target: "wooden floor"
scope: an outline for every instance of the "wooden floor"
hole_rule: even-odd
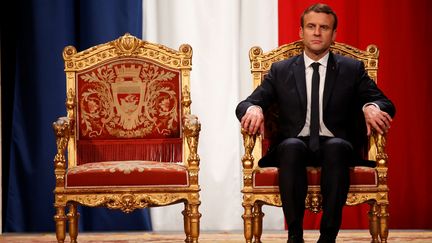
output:
[[[184,237],[182,233],[178,232],[166,232],[162,233],[148,232],[121,232],[113,233],[80,233],[78,237],[78,242],[83,243],[135,243],[147,242],[154,243],[179,243],[184,242]],[[391,230],[389,234],[388,242],[392,243],[396,242],[401,243],[432,243],[432,230]],[[7,233],[0,236],[0,243],[35,243],[56,242],[55,233],[23,234],[19,234]],[[201,232],[199,239],[199,243],[244,243],[242,232]],[[370,237],[368,231],[364,230],[344,230],[339,233],[337,243],[353,243],[370,242]],[[265,232],[262,237],[262,243],[286,243],[287,232]],[[305,231],[305,243],[315,243],[319,235],[319,231]],[[64,242],[70,242],[69,238]]]

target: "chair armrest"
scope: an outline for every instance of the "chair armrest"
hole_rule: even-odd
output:
[[[199,135],[201,127],[201,125],[199,121],[197,116],[193,115],[185,115],[183,119],[183,132],[186,139],[189,151],[189,155],[187,159],[187,163],[189,168],[199,167],[200,158],[197,152],[198,143],[199,139]]]
[[[255,146],[256,139],[257,135],[252,135],[242,128],[241,131],[241,132],[243,136],[243,142],[245,153],[242,158],[242,161],[243,169],[252,169],[254,165],[254,158],[252,153]]]
[[[376,161],[376,166],[379,167],[387,167],[387,161],[388,157],[386,153],[386,134],[382,135],[374,131],[373,131],[371,135],[369,137],[369,142],[368,159],[374,161]]]
[[[70,119],[66,117],[61,117],[52,124],[55,133],[56,139],[57,152],[54,158],[54,164],[56,180],[56,186],[64,186],[64,177],[66,168],[66,164],[65,151],[67,147],[71,134],[72,123]]]

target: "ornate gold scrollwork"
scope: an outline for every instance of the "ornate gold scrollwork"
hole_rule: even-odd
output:
[[[140,40],[137,38],[133,36],[128,33],[126,33],[126,34],[118,39],[113,41],[112,43],[119,53],[123,55],[130,55],[135,54],[137,53],[137,49],[140,45],[145,43],[145,41]]]
[[[378,161],[378,165],[381,166],[387,166],[386,163],[388,157],[385,151],[386,143],[386,138],[385,136],[374,132],[373,134],[373,138],[375,142],[376,146],[377,153],[376,156],[376,160]]]
[[[275,193],[275,194],[255,195],[255,201],[258,201],[263,202],[268,205],[278,206],[282,206],[281,198],[280,197],[279,193]]]
[[[196,165],[194,166],[199,166],[199,161],[200,159],[197,150],[199,137],[199,133],[201,129],[201,125],[197,117],[198,116],[192,115],[186,115],[183,120],[184,124],[183,129],[184,135],[186,136],[188,145],[190,150],[190,154],[188,160],[189,166]]]
[[[54,158],[54,162],[56,181],[56,186],[60,186],[64,185],[64,178],[66,163],[65,154],[65,150],[67,146],[69,141],[71,128],[70,127],[70,120],[66,117],[60,117],[57,121],[52,124],[55,133],[56,139],[57,152]]]
[[[192,49],[190,45],[184,44],[179,47],[179,52],[159,44],[156,44],[141,40],[127,33],[126,34],[117,39],[106,44],[99,45],[88,49],[84,51],[77,53],[75,47],[71,46],[66,47],[63,51],[63,57],[65,61],[65,71],[72,71],[75,69],[83,69],[113,57],[120,56],[138,56],[158,60],[168,66],[177,68],[180,67],[187,69],[191,69]]]
[[[134,195],[130,194],[125,194],[127,195],[122,195],[115,197],[112,198],[105,203],[108,208],[115,209],[119,209],[123,211],[124,212],[129,213],[138,208],[144,208],[149,206],[149,197],[138,197]]]
[[[322,209],[322,195],[318,192],[308,192],[308,194],[305,201],[305,205],[306,209],[308,209],[313,212],[316,213],[320,212]]]
[[[197,170],[189,169],[189,176],[190,184],[193,185],[197,185],[198,183],[198,179],[199,171]]]
[[[375,193],[370,193],[366,194],[362,193],[349,193],[347,199],[346,204],[349,205],[357,205],[367,201],[371,200],[375,198]]]
[[[249,170],[248,172],[244,171],[243,176],[243,183],[244,187],[252,187],[252,171],[248,169],[245,170]]]
[[[68,110],[73,110],[75,106],[75,92],[71,89],[70,88],[67,92],[66,102],[65,102],[67,110],[70,111]]]
[[[245,154],[243,155],[242,160],[243,168],[246,169],[252,169],[253,165],[254,158],[252,154],[252,152],[254,148],[256,140],[256,135],[251,135],[245,130],[243,128],[241,132],[243,136],[243,141],[245,150]]]
[[[189,178],[191,185],[198,185],[198,174],[199,168],[200,158],[197,152],[198,143],[199,139],[199,133],[201,129],[201,125],[196,115],[186,115],[183,119],[183,128],[184,136],[186,137],[186,141],[190,152],[188,156],[187,161],[189,169]]]
[[[192,54],[192,47],[188,44],[183,44],[179,47],[179,51],[184,54],[185,57],[183,58],[182,63],[183,66],[191,66],[192,64],[191,60]]]
[[[191,100],[189,87],[187,86],[188,85],[184,86],[182,93],[182,102],[181,100],[183,111],[183,116],[185,116],[191,113],[190,110]]]
[[[63,56],[64,60],[71,60],[69,59],[77,53],[77,52],[76,48],[73,46],[66,46],[63,51]],[[67,62],[66,66],[68,66],[67,64],[71,63],[69,62]]]
[[[187,194],[167,194],[165,193],[148,195],[150,194],[129,194],[114,194],[84,195],[86,194],[68,196],[63,198],[65,199],[60,201],[65,204],[70,201],[77,202],[83,205],[92,207],[101,206],[105,206],[112,209],[119,209],[124,212],[129,213],[136,209],[148,207],[154,205],[167,205],[183,199],[187,199]]]

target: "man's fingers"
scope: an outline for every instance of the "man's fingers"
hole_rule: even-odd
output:
[[[263,120],[264,118],[261,109],[254,106],[247,110],[247,111],[241,120],[241,124],[242,128],[246,130],[248,133],[253,134],[257,133],[257,131],[262,129],[261,127],[263,124]]]
[[[383,134],[384,134],[384,133],[381,127],[377,124],[374,126],[374,128],[378,133]]]
[[[248,129],[250,122],[250,118],[246,115],[244,115],[241,120],[241,127],[246,130],[248,130]]]
[[[260,134],[264,134],[265,129],[264,124],[264,122],[262,122],[260,126]]]
[[[370,123],[366,123],[367,131],[367,136],[370,136],[371,132],[371,128],[369,124]]]
[[[391,116],[387,113],[383,111],[374,112],[374,107],[370,106],[372,110],[368,110],[365,114],[367,128],[367,132],[369,136],[370,134],[372,129],[381,134],[387,133],[391,125],[392,120]]]
[[[241,127],[251,134],[254,134],[259,130],[262,123],[262,118],[247,114],[241,119]]]
[[[252,129],[251,133],[254,134],[256,134],[260,129],[261,131],[261,126],[263,125],[263,121],[262,117],[258,116],[257,118],[256,116],[253,123],[251,123],[250,128]]]
[[[249,133],[254,134],[256,133],[257,129],[258,125],[257,127],[257,123],[256,119],[253,119],[250,124],[249,127]]]
[[[386,117],[387,121],[392,122],[392,118],[388,113],[384,112],[383,111],[383,115]]]

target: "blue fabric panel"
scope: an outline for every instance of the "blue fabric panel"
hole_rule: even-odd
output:
[[[16,32],[16,43],[10,47],[15,49],[16,65],[1,72],[11,73],[15,80],[7,80],[14,85],[7,85],[13,93],[12,103],[12,117],[4,117],[11,126],[10,136],[8,140],[10,159],[3,162],[8,170],[2,172],[9,180],[3,184],[5,201],[3,231],[8,232],[49,232],[55,230],[54,225],[53,191],[55,183],[53,164],[53,158],[56,152],[55,138],[51,125],[58,117],[66,115],[65,106],[65,78],[62,54],[63,48],[68,45],[73,45],[80,51],[91,46],[115,39],[127,32],[137,36],[142,35],[142,2],[138,0],[84,0],[80,1],[68,0],[23,0],[12,9],[12,17],[7,24],[13,24]],[[138,210],[131,214],[125,214],[118,211],[102,209],[81,209],[80,230],[87,231],[122,230],[151,230],[151,222],[148,210]]]

